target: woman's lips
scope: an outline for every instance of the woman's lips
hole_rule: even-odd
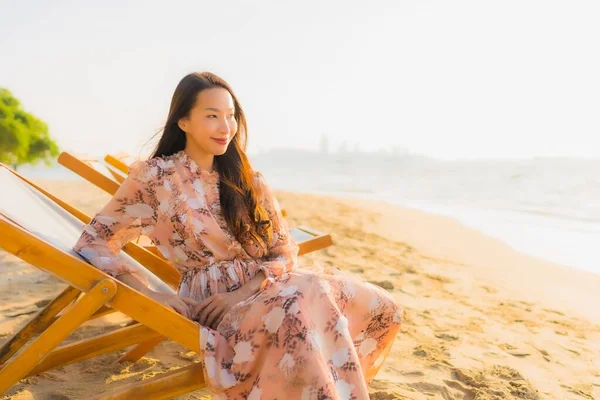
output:
[[[218,143],[222,145],[226,145],[227,143],[227,139],[221,139],[211,138],[214,140]]]

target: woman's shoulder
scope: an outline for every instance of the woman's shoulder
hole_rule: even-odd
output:
[[[170,156],[155,157],[150,159],[136,161],[129,166],[129,176],[135,180],[144,183],[155,181],[157,182],[163,180],[165,176],[169,176],[175,168],[175,160],[174,155]]]
[[[264,185],[266,185],[266,181],[264,175],[259,171],[254,170],[253,173],[253,179],[255,186],[256,184],[257,189],[261,190]]]
[[[272,189],[264,175],[260,172],[258,171],[254,171],[254,178],[255,188],[257,189],[259,196],[264,197],[270,197],[272,194]]]

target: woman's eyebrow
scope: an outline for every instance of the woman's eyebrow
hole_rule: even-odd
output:
[[[218,112],[222,111],[216,108],[209,108],[211,107],[207,108],[204,110],[209,110],[217,112]],[[230,108],[229,111],[234,111],[234,108]]]

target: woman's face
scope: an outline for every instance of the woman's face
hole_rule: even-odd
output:
[[[215,156],[224,154],[229,144],[237,132],[237,124],[234,113],[234,104],[232,96],[226,89],[220,88],[212,88],[204,90],[197,94],[196,101],[194,105],[186,117],[182,118],[178,122],[179,127],[185,132],[188,144],[192,144],[197,150],[207,155],[213,155]]]

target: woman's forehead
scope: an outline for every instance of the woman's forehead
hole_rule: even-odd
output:
[[[196,106],[202,109],[210,109],[213,111],[225,111],[234,109],[234,104],[233,99],[231,95],[226,89],[218,88],[212,88],[201,91],[197,96],[196,102]]]

